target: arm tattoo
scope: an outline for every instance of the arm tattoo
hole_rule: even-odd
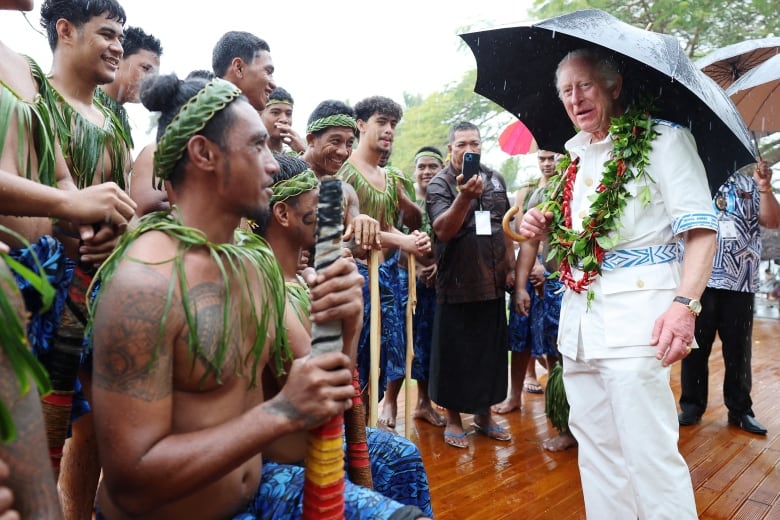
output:
[[[271,400],[267,402],[266,410],[269,414],[283,417],[295,421],[303,420],[305,428],[308,429],[312,428],[318,424],[318,420],[311,416],[306,416],[299,411],[281,392]]]
[[[168,312],[164,316],[169,280],[147,266],[127,266],[125,271],[103,287],[94,326],[94,347],[93,380],[95,385],[105,390],[148,401],[157,401],[171,394],[172,387],[172,328],[182,320],[181,300],[174,295]],[[167,323],[161,333],[161,320]]]

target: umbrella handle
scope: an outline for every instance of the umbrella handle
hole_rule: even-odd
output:
[[[517,206],[512,206],[506,213],[503,218],[502,223],[503,230],[506,235],[513,240],[517,242],[522,242],[528,239],[526,237],[521,235],[512,230],[510,224],[511,219],[519,212],[520,208]]]

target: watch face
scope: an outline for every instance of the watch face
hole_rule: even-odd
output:
[[[702,306],[700,302],[697,300],[693,300],[693,299],[689,302],[689,306],[694,313],[698,315],[701,311],[702,310]]]

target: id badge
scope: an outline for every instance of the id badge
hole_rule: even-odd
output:
[[[719,224],[720,235],[721,239],[726,240],[737,240],[737,229],[733,221],[720,221]]]
[[[487,236],[491,235],[490,211],[476,211],[475,214],[476,234],[482,236]]]

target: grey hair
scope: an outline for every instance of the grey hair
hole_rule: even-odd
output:
[[[560,61],[557,67],[555,76],[556,82],[556,88],[560,97],[561,92],[560,87],[560,73],[563,66],[569,62],[576,59],[582,59],[594,66],[598,75],[608,89],[612,89],[616,84],[620,72],[612,57],[594,48],[582,48],[570,52]]]

